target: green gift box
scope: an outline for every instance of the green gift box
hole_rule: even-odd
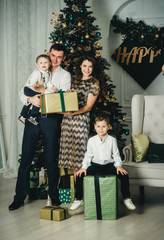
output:
[[[62,204],[63,203],[70,203],[71,201],[71,189],[59,189],[59,198]]]
[[[34,171],[36,170],[32,171],[30,171],[30,188],[37,188],[39,184],[39,171],[38,170]]]
[[[88,219],[109,220],[113,220],[117,219],[117,180],[116,176],[88,176],[84,177],[84,186],[83,184],[84,190],[84,219]]]
[[[62,203],[70,203],[70,202],[72,203],[74,201],[75,197],[75,191],[74,180],[74,176],[72,175],[67,175],[68,179],[69,177],[69,186],[66,186],[69,188],[65,188],[65,185],[63,189],[61,185],[61,187],[59,187],[59,198]],[[62,176],[65,177],[66,177],[66,176]]]

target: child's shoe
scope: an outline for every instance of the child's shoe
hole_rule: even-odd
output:
[[[75,210],[81,207],[82,205],[83,207],[83,200],[75,200],[72,205],[71,204],[70,210]]]
[[[135,210],[136,208],[131,199],[129,198],[125,199],[124,198],[123,202],[126,207],[130,210]]]
[[[36,117],[29,116],[31,117],[27,119],[29,121],[33,124],[37,126],[39,124],[36,119]]]
[[[25,123],[25,119],[21,114],[18,118],[18,120],[22,122],[24,125]]]

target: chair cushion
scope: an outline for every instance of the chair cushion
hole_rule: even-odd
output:
[[[149,162],[147,161],[145,161],[140,163],[132,162],[123,162],[123,166],[128,172],[130,178],[137,179],[164,179],[164,165],[163,163],[159,163],[149,164]]]
[[[147,136],[143,133],[142,133],[138,135],[131,134],[132,142],[134,157],[135,162],[140,162],[144,160],[144,158],[146,155],[149,145],[149,141]]]
[[[149,144],[148,153],[148,159],[149,163],[164,163],[164,144],[159,144],[150,142]]]

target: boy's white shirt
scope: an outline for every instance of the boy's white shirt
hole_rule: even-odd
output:
[[[88,140],[87,149],[85,156],[82,163],[82,168],[83,168],[87,169],[91,164],[91,162],[98,164],[103,165],[110,163],[114,163],[114,165],[117,169],[118,166],[122,166],[122,162],[117,145],[117,139],[107,134],[103,139],[103,141],[101,141],[100,137],[97,135],[92,137]]]
[[[69,90],[71,85],[71,76],[69,72],[65,70],[60,66],[52,73],[51,71],[51,78],[49,82],[51,84],[57,88],[57,90],[63,89],[62,90],[64,91]],[[20,90],[19,95],[19,97],[23,105],[29,105],[29,103],[27,101],[28,97],[24,94],[24,87]],[[49,88],[51,87],[48,87],[45,92],[45,94],[54,92]],[[28,86],[28,79],[25,84],[24,86]]]
[[[41,77],[43,77],[45,81],[46,88],[50,89],[50,92],[53,85],[51,81],[52,75],[52,74],[49,70],[45,71],[39,70],[41,69],[36,68],[32,73],[28,79],[27,82],[27,86],[31,88],[35,91],[35,89],[33,89],[33,85],[37,83],[40,83],[41,81]]]

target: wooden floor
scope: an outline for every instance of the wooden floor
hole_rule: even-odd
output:
[[[137,209],[133,212],[126,209],[121,203],[121,197],[119,192],[118,216],[118,220],[84,220],[83,215],[83,209],[78,210],[76,213],[72,214],[70,218],[60,222],[40,219],[39,212],[40,214],[40,208],[46,206],[46,200],[38,200],[30,202],[26,198],[25,206],[15,211],[8,211],[8,205],[12,203],[15,187],[16,179],[9,179],[3,178],[2,174],[0,174],[0,240],[52,240],[50,239],[62,240],[68,239],[75,240],[89,239],[98,240],[152,240],[164,240],[164,188],[145,188],[145,204],[139,204],[139,195],[137,187],[131,186],[131,195],[133,200],[137,207]]]

